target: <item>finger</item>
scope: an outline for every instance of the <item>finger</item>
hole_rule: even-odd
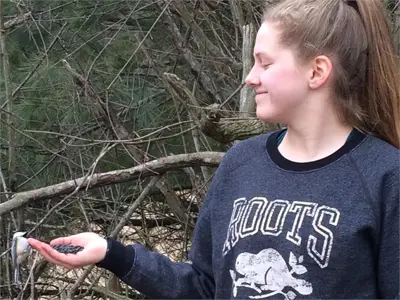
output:
[[[35,249],[38,249],[36,248],[40,247],[40,244],[42,244],[42,242],[33,238],[28,238],[27,240],[31,247]]]
[[[47,244],[44,244],[40,246],[46,254],[52,258],[52,259],[60,262],[66,265],[68,265],[72,267],[77,267],[81,265],[81,262],[82,258],[80,258],[78,254],[73,254],[68,255],[68,254],[61,253],[57,251]]]
[[[73,268],[71,265],[64,263],[63,262],[58,260],[54,258],[40,245],[34,245],[38,247],[35,247],[35,248],[46,260],[52,263],[63,267],[69,270]]]
[[[61,244],[66,245],[68,245],[72,244],[72,236],[67,236],[69,237],[61,237],[54,239],[51,241],[50,240],[50,244],[51,246]]]
[[[40,250],[42,245],[47,245],[47,244],[39,240],[32,238],[28,238],[27,240],[30,245],[33,249],[38,250],[40,253],[39,248]]]
[[[69,265],[63,263],[54,259],[45,252],[42,253],[42,254],[45,259],[50,262],[58,266],[60,266],[68,270],[74,269],[73,268],[73,267]]]
[[[54,249],[46,243],[44,243],[34,239],[30,239],[29,241],[32,247],[33,248],[40,252],[42,256],[43,256],[48,260],[58,265],[61,265],[69,269],[76,267],[81,265],[81,260],[76,254],[74,255],[67,255],[59,252]]]
[[[57,265],[63,266],[65,268],[69,270],[74,268],[80,264],[79,260],[69,255],[62,254],[55,250],[50,246],[48,244],[32,238],[29,238],[28,241],[32,247],[33,248],[39,252],[45,259]]]
[[[82,246],[87,243],[87,239],[83,238],[85,234],[86,233],[81,233],[77,234],[65,237],[60,237],[55,239],[50,242],[50,245],[62,244],[67,245],[73,244]]]

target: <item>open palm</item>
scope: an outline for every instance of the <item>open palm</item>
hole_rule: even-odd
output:
[[[66,237],[62,237],[52,240],[49,245],[38,240],[31,238],[28,239],[29,244],[43,256],[47,260],[57,265],[62,266],[70,270],[88,265],[97,263],[104,259],[107,248],[107,241],[103,238],[96,234],[91,232],[86,232]],[[83,247],[84,249],[75,254],[64,254],[57,251],[50,246],[61,245],[77,245]]]

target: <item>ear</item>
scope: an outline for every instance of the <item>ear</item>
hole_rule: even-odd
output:
[[[319,56],[318,56],[312,61],[309,80],[309,87],[312,89],[317,89],[324,85],[326,83],[330,76],[332,72],[332,62],[327,56],[321,55]]]

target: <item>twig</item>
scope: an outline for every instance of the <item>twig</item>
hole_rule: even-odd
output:
[[[20,298],[22,299],[24,293],[26,289],[30,279],[31,279],[31,299],[34,300],[34,291],[35,293],[34,284],[34,278],[33,274],[36,263],[37,260],[39,256],[39,252],[36,252],[35,250],[35,257],[33,261],[32,265],[30,269],[28,277],[23,288],[20,292],[17,297],[17,299]]]
[[[118,118],[117,114],[112,109],[108,107],[108,103],[103,99],[99,95],[89,81],[85,79],[82,75],[72,68],[66,60],[62,60],[64,65],[74,78],[78,86],[79,86],[84,90],[85,94],[92,103],[92,106],[95,113],[99,115],[108,129],[119,139],[126,139],[130,138],[133,139],[133,135],[127,130],[123,124]],[[128,153],[135,162],[140,162],[145,159],[144,154],[139,148],[129,145],[128,147]]]
[[[85,141],[89,141],[95,143],[112,143],[131,144],[146,143],[150,141],[150,139],[148,140],[144,140],[145,138],[149,138],[154,135],[168,129],[170,129],[174,127],[180,126],[184,124],[188,124],[193,123],[192,119],[187,121],[183,121],[176,123],[164,126],[163,127],[153,131],[150,133],[139,137],[134,139],[127,139],[107,140],[89,139],[62,133],[42,130],[24,130],[24,132],[32,133],[36,133],[49,134],[58,136],[62,137],[66,137],[78,140]]]
[[[200,49],[203,47],[209,51],[206,55],[210,54],[215,57],[216,57],[222,61],[226,64],[230,64],[231,65],[235,63],[232,59],[228,58],[226,54],[211,41],[210,40],[192,16],[192,15],[187,9],[185,3],[181,0],[175,0],[173,3],[173,8],[179,13],[181,18],[188,28],[190,28],[192,32],[192,36],[198,45]]]
[[[86,79],[87,81],[88,77],[89,79],[90,73],[94,65],[97,60],[107,48],[119,33],[125,26],[127,22],[130,18],[133,13],[135,12],[135,8],[139,5],[140,1],[136,1],[136,5],[135,6],[131,11],[127,17],[126,17],[124,22],[123,23],[115,33],[109,40],[106,44],[101,50],[98,54],[93,60],[87,72]]]
[[[25,78],[17,88],[12,92],[12,96],[14,97],[25,84],[31,77],[41,64],[55,44],[65,27],[66,27],[67,23],[64,23],[63,25],[57,34],[54,38],[50,45],[46,50],[42,57],[37,63],[36,65],[31,71]]]
[[[170,139],[175,137],[180,136],[195,129],[197,125],[193,125],[185,130],[183,130],[177,133],[157,138],[155,138],[144,140],[142,138],[138,139],[126,140],[91,140],[96,142],[86,144],[72,145],[69,146],[73,147],[85,147],[107,143],[107,144],[111,143],[125,145],[136,145],[147,144],[151,142],[153,142]],[[65,134],[50,132],[47,133],[52,134],[63,136],[67,136]],[[45,131],[25,130],[28,132],[39,132],[43,133]],[[76,139],[91,141],[89,139],[79,138]],[[189,123],[193,121],[188,121],[188,123]],[[153,133],[152,133],[148,135],[153,135]]]
[[[89,169],[89,170],[79,185],[77,185],[74,191],[65,197],[48,211],[46,215],[28,232],[28,236],[32,234],[41,224],[43,224],[46,219],[59,207],[63,204],[70,198],[77,193],[82,189],[82,186],[88,178],[94,178],[93,177],[93,172],[97,164],[103,156],[107,153],[109,149],[112,149],[115,144],[113,146],[109,147],[104,151],[102,151],[98,157]],[[90,179],[89,180],[89,181],[87,185],[86,184],[86,189],[89,187],[90,183]]]
[[[130,62],[138,50],[142,45],[155,26],[166,10],[172,0],[168,0],[170,1],[165,5],[165,7],[154,22],[150,28],[147,32],[143,39],[138,45],[130,57],[125,64],[120,70],[113,80],[111,82],[106,89],[106,90],[110,90],[110,89],[114,84],[115,82],[119,77],[123,71]]]
[[[60,151],[55,152],[50,149],[43,144],[43,143],[36,139],[30,136],[24,132],[14,127],[12,127],[15,131],[33,141],[38,144],[44,149],[49,152],[58,157],[66,160],[79,168],[80,166],[72,160],[59,154]],[[7,126],[11,127],[12,126],[0,118],[0,122],[6,125]]]
[[[231,100],[237,93],[241,91],[241,89],[245,86],[245,82],[243,82],[236,90],[219,105],[219,108],[221,108]]]
[[[88,80],[85,79],[82,75],[78,73],[70,66],[66,60],[62,60],[65,66],[73,75],[76,80],[76,83],[83,88],[86,95],[92,102],[93,107],[95,111],[103,120],[105,124],[114,135],[119,139],[135,139],[131,132],[124,125],[119,119],[118,116],[112,108],[108,104],[108,90],[106,90],[106,100],[99,96]],[[167,179],[162,179],[156,185],[158,189],[163,192],[167,202],[173,212],[182,220],[184,220],[185,212],[180,206],[180,199],[174,192],[164,188],[169,185]],[[127,152],[134,161],[138,163],[142,163],[148,161],[149,159],[146,152],[142,151],[140,148],[133,145],[123,145]],[[143,37],[141,44],[145,41],[145,37]],[[156,141],[163,138],[155,139]]]
[[[20,16],[14,18],[5,22],[4,23],[4,28],[7,29],[25,22],[27,19],[32,18],[32,15],[36,13],[28,12]]]
[[[219,90],[216,88],[211,79],[202,69],[202,66],[198,63],[193,54],[191,50],[186,46],[186,42],[179,29],[177,25],[170,14],[166,12],[165,17],[169,25],[169,28],[173,38],[175,46],[188,63],[193,71],[196,73],[200,80],[200,84],[212,101],[218,103],[222,102]]]
[[[109,236],[115,239],[121,230],[125,225],[140,204],[150,191],[157,183],[160,179],[160,176],[154,176],[151,180],[147,186],[143,190],[139,197],[134,201],[120,221],[116,226]],[[71,288],[69,292],[69,299],[73,297],[79,287],[86,278],[90,273],[94,267],[94,265],[90,265],[81,276]],[[96,284],[99,279],[101,275],[91,284],[88,290],[92,289],[92,286]]]

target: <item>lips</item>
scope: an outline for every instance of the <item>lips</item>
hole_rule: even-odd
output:
[[[255,102],[258,104],[263,101],[266,99],[264,98],[266,97],[262,96],[268,94],[268,92],[257,92],[255,98]]]

